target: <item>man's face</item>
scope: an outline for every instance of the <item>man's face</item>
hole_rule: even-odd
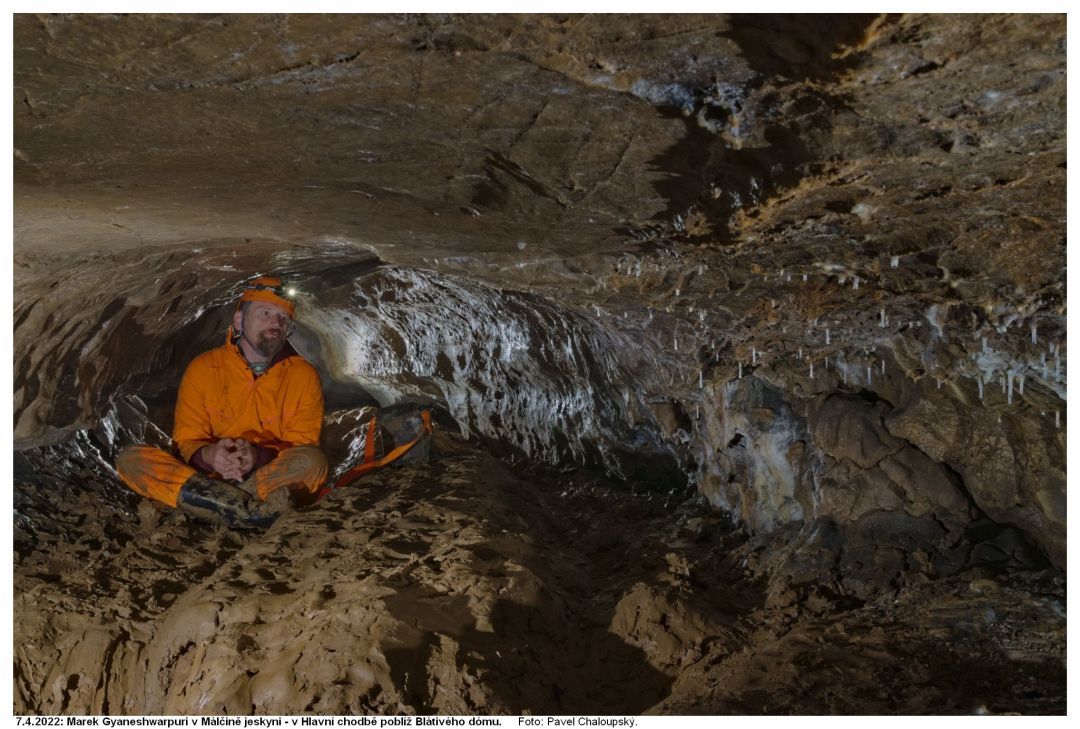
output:
[[[249,343],[261,355],[271,359],[279,353],[284,346],[291,322],[289,315],[283,308],[273,303],[257,301],[250,303],[243,312],[238,312],[233,325],[240,325]]]

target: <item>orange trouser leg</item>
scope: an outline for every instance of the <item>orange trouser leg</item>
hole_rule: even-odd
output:
[[[320,449],[314,446],[297,446],[282,451],[274,460],[260,468],[246,480],[242,487],[250,493],[255,492],[260,500],[265,500],[270,493],[284,486],[298,486],[314,494],[326,479],[328,468],[327,459]]]
[[[160,449],[148,446],[132,446],[122,450],[117,459],[116,467],[122,481],[135,492],[174,507],[182,486],[196,471],[169,453]]]

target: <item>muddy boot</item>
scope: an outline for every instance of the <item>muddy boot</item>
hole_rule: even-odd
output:
[[[178,496],[177,507],[185,512],[201,519],[236,529],[266,528],[270,526],[277,517],[276,513],[258,512],[258,503],[242,490],[230,484],[212,479],[202,474],[195,474],[185,482]]]
[[[137,513],[140,522],[141,532],[150,533],[158,526],[162,519],[163,513],[168,507],[156,501],[148,499],[142,499],[138,504],[137,509]]]
[[[302,489],[302,485],[279,487],[269,493],[264,501],[260,499],[258,493],[258,487],[255,474],[243,482],[237,484],[237,488],[243,491],[250,496],[254,504],[254,513],[263,518],[273,515],[274,519],[286,511],[290,511],[294,505],[291,495],[296,487]]]
[[[287,511],[291,511],[293,507],[290,488],[286,487],[282,487],[277,489],[269,494],[265,500],[260,502],[256,501],[253,513],[253,518],[265,519],[269,519],[271,522]]]

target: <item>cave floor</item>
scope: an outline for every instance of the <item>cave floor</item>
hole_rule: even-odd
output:
[[[462,438],[438,432],[431,462],[388,468],[281,519],[264,534],[234,534],[140,502],[97,471],[16,459],[14,543],[15,713],[113,714],[306,713],[590,714],[989,713],[1059,714],[1065,712],[1065,578],[1061,572],[966,572],[935,580],[914,571],[871,602],[859,604],[812,585],[792,585],[761,568],[769,542],[750,538],[692,494],[631,493],[584,470],[564,473],[515,470]]]

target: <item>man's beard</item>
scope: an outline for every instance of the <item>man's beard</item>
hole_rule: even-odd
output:
[[[272,360],[275,357],[282,351],[287,340],[282,332],[275,336],[270,332],[264,332],[260,334],[257,342],[249,342],[259,354]]]

